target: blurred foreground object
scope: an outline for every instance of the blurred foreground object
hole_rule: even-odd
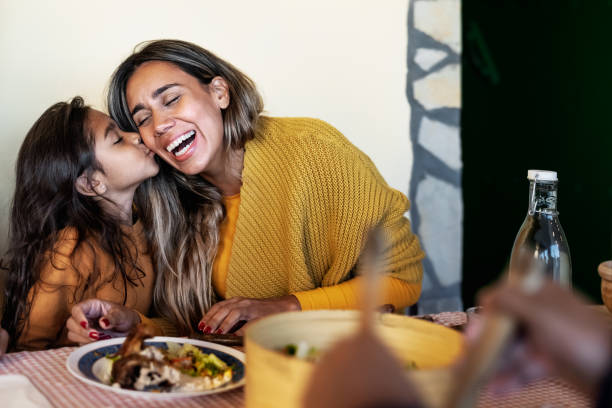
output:
[[[328,393],[317,387],[326,387],[337,389],[354,384],[357,388],[366,383],[371,384],[363,390],[377,395],[387,387],[377,387],[378,379],[397,385],[413,384],[419,391],[419,395],[430,406],[440,407],[447,395],[452,373],[452,367],[465,351],[463,337],[460,332],[440,325],[406,316],[386,313],[374,315],[373,334],[363,335],[361,328],[361,316],[357,311],[339,310],[322,310],[284,313],[267,317],[251,324],[247,329],[245,339],[247,360],[246,381],[246,408],[292,408],[299,407],[321,394],[332,397],[333,392]],[[287,345],[305,342],[309,347],[319,351],[318,363],[290,356],[282,352]],[[351,344],[358,349],[362,341],[365,348],[372,348],[372,352],[355,354],[343,351],[344,345]],[[356,393],[337,397],[343,400],[335,406],[350,407],[348,401],[352,396],[359,397]],[[395,376],[396,369],[387,366],[389,361],[401,368],[402,377]],[[325,406],[322,401],[317,401],[322,405],[305,405],[314,407]],[[353,360],[342,365],[342,359]],[[384,347],[386,351],[380,354],[379,349]],[[342,353],[339,357],[335,357],[336,352]],[[308,385],[315,380],[316,384]],[[336,381],[343,383],[337,386]]]
[[[571,262],[569,248],[564,232],[558,218],[557,205],[557,173],[553,171],[529,170],[528,177],[530,181],[529,196],[529,207],[527,215],[516,237],[511,255],[509,277],[510,279],[521,278],[514,275],[525,269],[518,268],[518,253],[527,249],[533,254],[533,258],[541,260],[545,267],[545,272],[550,278],[564,286],[571,287]]]
[[[500,358],[516,335],[518,323],[512,316],[492,310],[482,317],[480,334],[475,337],[462,364],[458,367],[453,387],[447,402],[447,407],[460,408],[470,408],[476,405],[479,392],[498,367]],[[543,285],[545,274],[545,264],[533,256],[534,248],[526,243],[516,249],[511,279],[507,285],[522,293],[528,294],[538,292]]]
[[[607,309],[612,313],[612,261],[606,261],[601,263],[598,267],[598,272],[601,278],[601,296],[604,303]]]
[[[304,394],[304,407],[331,408],[339,407],[348,408],[401,407],[418,406],[419,398],[414,385],[405,379],[405,369],[373,332],[365,332],[346,338],[335,345],[316,368],[311,376],[307,390]],[[364,371],[371,374],[364,375]]]
[[[539,284],[539,289],[532,292],[506,284],[488,289],[482,295],[483,317],[491,313],[505,316],[517,324],[520,334],[513,338],[507,353],[503,354],[490,383],[520,385],[544,376],[559,375],[581,389],[594,401],[598,401],[597,407],[612,407],[612,316],[602,313],[568,290],[547,279]],[[430,383],[419,383],[406,374],[399,381],[398,360],[389,360],[386,352],[381,350],[382,344],[374,338],[366,338],[353,335],[333,346],[312,372],[309,385],[304,394],[304,407],[323,407],[334,406],[367,408],[424,406],[429,407],[442,406],[428,401],[425,397],[436,382],[457,380],[457,373],[449,375],[445,378],[430,379]],[[431,351],[425,346],[414,354]],[[439,389],[445,398],[449,391]],[[413,370],[411,374],[419,374],[419,370]],[[473,347],[469,347],[468,353],[473,352]],[[524,352],[516,353],[517,348]],[[417,405],[420,398],[422,405]]]
[[[361,323],[355,334],[339,342],[330,353],[324,354],[323,360],[311,375],[309,387],[315,390],[304,393],[304,406],[309,407],[325,408],[344,407],[365,407],[393,405],[409,406],[418,400],[412,387],[406,385],[404,369],[374,331],[376,306],[380,296],[381,260],[386,242],[379,226],[369,232],[359,266],[359,273],[362,277]],[[385,376],[374,375],[369,377],[356,374],[365,369],[375,372],[385,372]],[[368,364],[364,366],[362,359],[368,360]],[[371,392],[376,389],[376,393]]]
[[[383,249],[387,244],[381,227],[378,225],[369,231],[360,259],[358,271],[362,277],[361,288],[361,329],[362,333],[369,333],[372,329],[374,322],[374,314],[377,308],[380,303],[381,279],[383,272],[381,263],[384,254]]]
[[[529,372],[542,372],[542,368],[546,369],[547,373],[561,376],[593,397],[604,388],[610,388],[601,382],[612,369],[612,316],[599,312],[589,305],[581,298],[553,282],[546,280],[539,291],[532,293],[527,293],[511,286],[495,287],[484,292],[481,298],[485,313],[494,313],[503,314],[519,322],[522,336],[515,339],[515,344],[525,348],[525,354],[530,357],[518,362],[504,361],[493,382],[502,381],[511,385],[524,383],[531,380]]]

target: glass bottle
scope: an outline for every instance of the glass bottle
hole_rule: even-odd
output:
[[[513,280],[522,269],[518,266],[519,260],[519,252],[539,259],[547,275],[564,286],[571,287],[571,261],[568,243],[558,217],[557,206],[557,173],[553,171],[529,170],[528,177],[530,181],[529,194],[529,207],[527,215],[516,237],[511,254],[509,276]]]

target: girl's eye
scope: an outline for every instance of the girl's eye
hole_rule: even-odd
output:
[[[118,139],[112,144],[117,144],[122,142],[123,140],[123,138],[122,137],[118,137]]]
[[[176,96],[171,99],[165,103],[165,106],[168,106],[172,104],[177,101],[180,97],[180,95]]]

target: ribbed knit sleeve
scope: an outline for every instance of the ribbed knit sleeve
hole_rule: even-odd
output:
[[[359,276],[354,278],[333,286],[322,287],[306,291],[293,293],[300,303],[302,310],[335,309],[355,309],[359,307],[361,299],[363,277]],[[421,290],[421,283],[412,283],[388,276],[384,276],[382,283],[382,296],[380,300],[380,305],[392,304],[398,311],[413,304],[418,300]]]
[[[325,122],[304,118],[265,118],[260,118],[260,126],[255,138],[246,144],[240,205],[227,280],[227,298],[235,296],[266,298],[335,285],[354,277],[366,234],[376,224],[382,225],[387,239],[384,257],[384,271],[391,276],[412,283],[420,284],[422,279],[421,261],[424,256],[417,238],[411,231],[409,222],[404,216],[410,204],[404,194],[389,187],[368,157],[354,146],[339,132]]]

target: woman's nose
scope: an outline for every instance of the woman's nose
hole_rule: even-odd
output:
[[[163,116],[159,114],[153,114],[154,126],[155,132],[155,136],[160,136],[164,134],[173,126],[173,122],[171,118],[167,116]]]

